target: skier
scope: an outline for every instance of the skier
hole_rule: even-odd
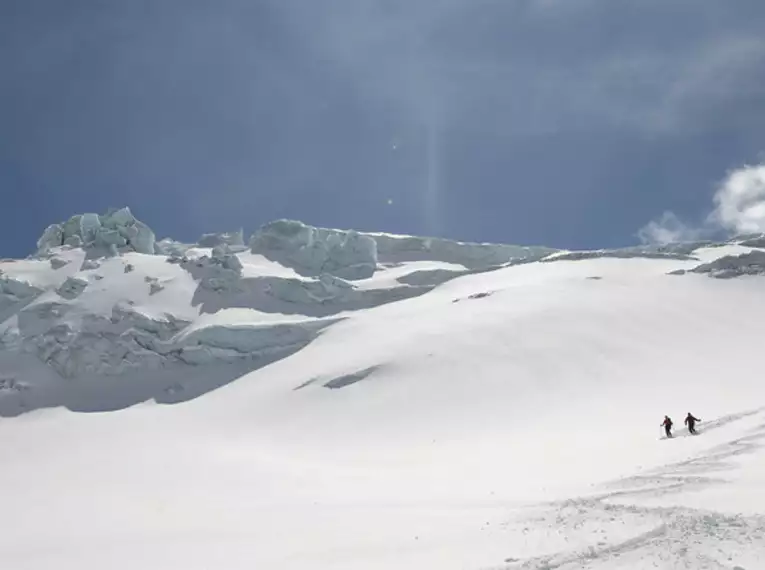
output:
[[[696,418],[689,412],[686,418],[685,419],[685,423],[688,427],[688,429],[691,434],[695,434],[697,433],[695,429],[695,423],[701,421],[700,419]]]
[[[669,438],[673,437],[671,431],[673,423],[671,419],[667,416],[665,414],[664,422],[660,425],[664,427],[666,435]]]

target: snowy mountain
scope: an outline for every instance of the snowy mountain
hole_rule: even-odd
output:
[[[765,383],[758,377],[764,309],[765,237],[754,235],[734,240],[581,252],[325,229],[285,220],[265,224],[247,242],[242,231],[203,235],[195,245],[162,239],[125,208],[101,214],[83,214],[46,229],[29,259],[0,261],[0,516],[0,559],[12,569],[255,568],[407,569],[760,568],[765,564],[765,452]],[[681,421],[689,411],[702,419],[697,437],[689,436]],[[675,421],[676,439],[662,439],[659,424],[666,413]]]

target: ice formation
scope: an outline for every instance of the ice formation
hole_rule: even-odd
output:
[[[306,275],[318,275],[325,273],[348,279],[362,279],[370,277],[375,273],[377,262],[377,250],[375,240],[369,237],[354,231],[331,230],[309,226],[300,222],[288,220],[279,220],[262,226],[251,238],[250,245],[252,253],[261,254],[274,261],[293,268],[300,273]]]
[[[148,226],[134,217],[128,207],[112,210],[103,215],[88,213],[75,215],[66,222],[52,225],[45,229],[37,244],[37,255],[47,255],[51,249],[62,246],[81,247],[114,255],[125,250],[148,254],[155,254],[155,234]]]
[[[238,231],[226,233],[213,233],[203,234],[197,243],[201,247],[215,247],[224,245],[236,248],[245,248],[244,235],[244,231],[242,227]]]
[[[738,255],[730,255],[721,257],[709,263],[703,264],[691,270],[693,273],[702,273],[707,274],[711,277],[723,279],[737,277],[744,275],[760,275],[765,274],[765,251],[757,250],[752,251]]]
[[[542,247],[530,247],[500,244],[491,244],[460,242],[446,239],[396,235],[380,233],[363,234],[375,240],[380,262],[398,262],[422,260],[438,261],[463,265],[469,269],[481,269],[506,264],[534,261],[558,251],[552,248]]]
[[[88,280],[78,277],[68,277],[64,283],[57,289],[57,293],[62,297],[66,299],[73,299],[77,297],[88,287]]]
[[[134,217],[127,207],[102,215],[83,213],[46,229],[38,242],[38,254],[20,264],[9,261],[0,264],[8,273],[0,275],[0,350],[35,356],[61,376],[72,378],[91,375],[114,376],[133,371],[246,360],[262,364],[275,355],[291,353],[310,342],[322,329],[348,313],[419,296],[457,278],[509,266],[606,258],[647,258],[685,263],[671,274],[706,273],[717,278],[765,273],[765,253],[756,249],[737,255],[720,255],[713,261],[698,265],[697,251],[719,244],[703,242],[589,251],[560,251],[553,248],[455,242],[443,239],[316,228],[297,221],[280,220],[263,225],[250,239],[248,249],[243,231],[202,235],[197,245],[167,239],[155,241],[154,232]],[[727,242],[740,248],[762,246],[762,236],[746,236],[746,241]],[[239,316],[230,322],[227,310]],[[175,309],[157,311],[168,304]]]

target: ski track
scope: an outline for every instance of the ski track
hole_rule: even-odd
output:
[[[746,435],[716,446],[689,460],[668,464],[645,474],[623,478],[603,485],[603,492],[590,496],[534,505],[504,524],[505,529],[520,537],[525,549],[550,551],[541,555],[507,557],[503,565],[485,567],[481,570],[573,570],[675,568],[722,570],[759,570],[765,561],[765,515],[727,514],[710,510],[680,507],[653,507],[630,504],[630,499],[664,497],[671,494],[698,490],[729,483],[726,479],[709,475],[736,468],[732,458],[765,449],[765,423],[760,423]],[[703,431],[716,429],[748,417],[760,415],[765,422],[765,407],[707,422]],[[632,531],[632,537],[622,534]]]

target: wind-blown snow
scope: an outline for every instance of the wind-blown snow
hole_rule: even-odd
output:
[[[308,232],[334,246],[318,245],[323,269],[304,251],[303,227],[296,227],[299,240],[243,252],[238,239],[204,238],[215,247],[177,243],[171,252],[94,257],[91,247],[55,246],[38,258],[0,262],[0,411],[0,526],[0,559],[5,567],[26,570],[326,568],[331,569],[537,569],[760,568],[765,561],[765,389],[758,375],[765,304],[757,250],[740,241],[594,252],[557,252],[545,248],[437,246],[425,238],[394,237],[382,247],[373,234]],[[373,240],[377,257],[371,274],[357,272],[370,250],[355,248],[363,234]],[[689,410],[702,419],[697,437],[689,436],[681,421]],[[664,413],[676,420],[676,439],[659,439]],[[728,279],[708,279],[708,273],[733,270]]]

